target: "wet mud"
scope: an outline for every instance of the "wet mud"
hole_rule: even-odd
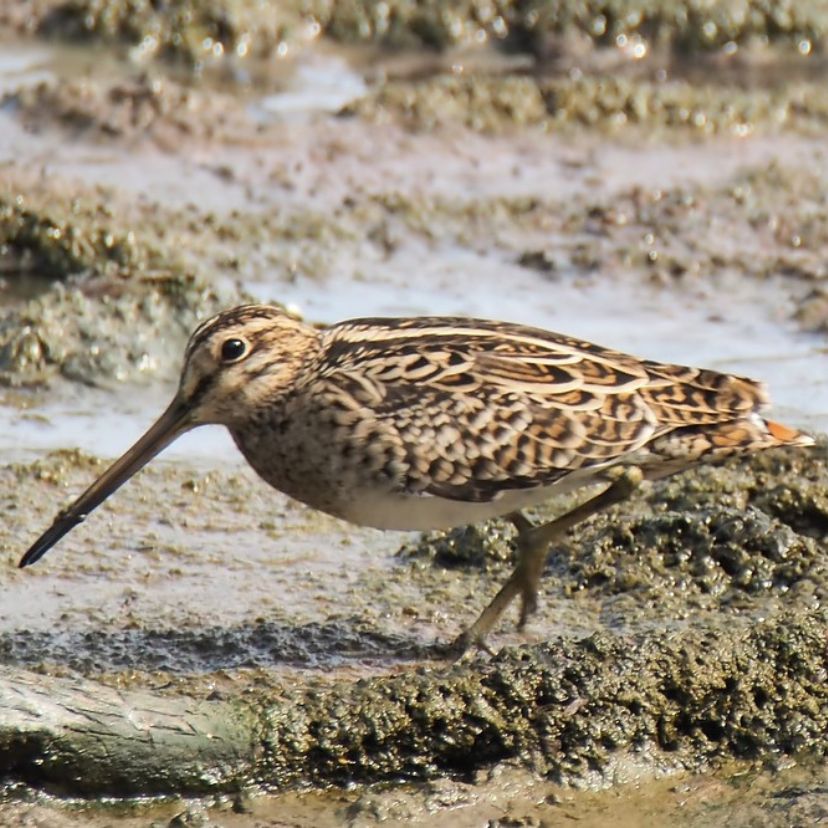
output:
[[[30,571],[14,568],[27,543],[159,412],[175,383],[184,341],[198,319],[248,298],[285,303],[316,323],[357,315],[447,312],[497,316],[565,330],[654,358],[703,364],[767,379],[781,420],[828,432],[825,127],[824,50],[827,18],[819,10],[681,3],[644,11],[636,4],[411,4],[91,4],[83,2],[0,4],[0,375],[3,425],[0,431],[0,660],[6,670],[22,669],[166,696],[280,702],[259,777],[242,795],[113,804],[55,800],[8,780],[0,820],[38,825],[315,824],[427,823],[451,813],[456,824],[555,824],[560,819],[638,825],[641,814],[686,825],[814,824],[826,816],[828,449],[778,451],[662,480],[573,532],[549,553],[541,610],[522,634],[509,616],[491,640],[501,654],[449,665],[440,648],[472,620],[508,575],[514,555],[512,529],[502,522],[423,536],[387,534],[345,525],[268,490],[215,432],[175,445]],[[575,502],[569,496],[537,512],[548,517]]]
[[[192,65],[199,61],[273,53],[279,46],[307,37],[325,36],[344,43],[379,43],[391,49],[426,47],[441,50],[464,44],[481,44],[491,39],[540,57],[566,45],[598,48],[631,41],[687,54],[713,52],[731,44],[737,47],[781,42],[805,54],[822,49],[828,28],[828,17],[819,5],[773,7],[757,2],[713,6],[703,3],[668,3],[647,8],[636,2],[564,2],[549,6],[517,2],[465,2],[450,5],[389,3],[379,6],[371,2],[335,3],[316,2],[286,3],[264,7],[254,2],[198,4],[182,2],[159,8],[112,1],[73,0],[69,2],[42,2],[24,16],[5,12],[7,22],[29,32],[104,41],[140,49],[143,56],[185,60]]]

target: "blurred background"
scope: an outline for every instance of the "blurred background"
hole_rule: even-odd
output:
[[[574,333],[651,358],[701,364],[761,377],[770,383],[782,416],[819,431],[825,428],[826,227],[825,134],[828,118],[824,49],[828,12],[822,3],[706,2],[329,2],[139,3],[116,0],[44,0],[0,5],[0,376],[8,388],[48,388],[34,421],[19,415],[28,398],[6,392],[0,444],[9,451],[63,444],[70,430],[79,447],[115,454],[134,395],[98,396],[90,390],[140,385],[165,396],[178,371],[181,347],[195,322],[218,308],[251,299],[283,302],[317,323],[353,316],[453,313],[509,319]]]

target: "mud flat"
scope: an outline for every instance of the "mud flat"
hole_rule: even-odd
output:
[[[324,324],[346,316],[446,312],[507,318],[567,331],[650,357],[735,371],[768,381],[779,418],[821,434],[828,432],[828,323],[824,52],[827,21],[818,9],[769,11],[761,4],[675,4],[655,13],[632,3],[559,4],[560,14],[527,4],[250,4],[147,7],[48,2],[0,5],[0,498],[5,519],[0,526],[0,765],[6,785],[0,821],[36,825],[323,825],[389,823],[518,824],[643,824],[815,824],[826,817],[828,450],[773,453],[661,482],[573,533],[550,553],[541,611],[523,635],[507,620],[493,639],[501,654],[448,665],[439,651],[484,605],[510,570],[514,538],[502,523],[420,537],[358,529],[300,507],[257,481],[219,429],[183,438],[33,569],[17,571],[18,557],[43,526],[159,413],[174,386],[187,333],[199,318],[247,298],[281,302]],[[72,740],[83,710],[100,725],[82,749]],[[141,734],[124,754],[119,721],[131,713]],[[186,741],[164,715],[193,726]]]

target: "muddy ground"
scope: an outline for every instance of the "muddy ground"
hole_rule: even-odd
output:
[[[8,824],[53,825],[430,823],[450,815],[455,825],[499,824],[620,823],[812,825],[828,819],[825,660],[812,645],[826,621],[828,505],[827,449],[770,454],[662,481],[573,533],[550,554],[541,611],[522,635],[510,615],[491,640],[505,655],[448,668],[438,652],[478,612],[509,573],[513,536],[503,523],[423,537],[359,529],[305,509],[260,483],[217,429],[182,439],[31,570],[17,571],[17,558],[57,511],[142,432],[172,393],[189,329],[216,309],[250,299],[283,302],[318,323],[359,315],[447,312],[507,318],[571,332],[642,355],[746,373],[769,382],[778,418],[820,434],[828,431],[828,270],[825,49],[828,20],[818,8],[770,12],[762,4],[668,4],[658,13],[631,3],[560,4],[560,15],[536,4],[261,4],[145,6],[46,1],[0,4],[0,449],[0,561],[0,655],[7,666],[199,698],[283,695],[298,688],[343,694],[376,677],[437,681],[461,668],[467,682],[515,680],[511,660],[569,653],[593,639],[605,649],[606,684],[621,663],[611,643],[628,641],[635,652],[669,652],[670,635],[699,635],[691,660],[711,646],[726,689],[736,663],[755,687],[713,731],[658,732],[631,759],[616,710],[598,706],[569,753],[532,743],[459,775],[437,765],[420,773],[369,776],[344,789],[303,756],[279,793],[258,786],[243,797],[112,804],[51,798],[10,781],[0,815]],[[789,657],[785,674],[767,675],[745,636],[766,626]],[[658,707],[661,676],[644,674],[640,693]]]

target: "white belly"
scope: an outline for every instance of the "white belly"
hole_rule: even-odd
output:
[[[436,529],[445,529],[478,522],[543,503],[555,495],[570,491],[595,480],[595,473],[591,471],[580,474],[574,473],[550,486],[533,489],[508,491],[496,499],[488,502],[470,502],[446,499],[430,495],[406,495],[378,492],[363,492],[340,511],[338,516],[353,523],[380,529],[420,531]]]

